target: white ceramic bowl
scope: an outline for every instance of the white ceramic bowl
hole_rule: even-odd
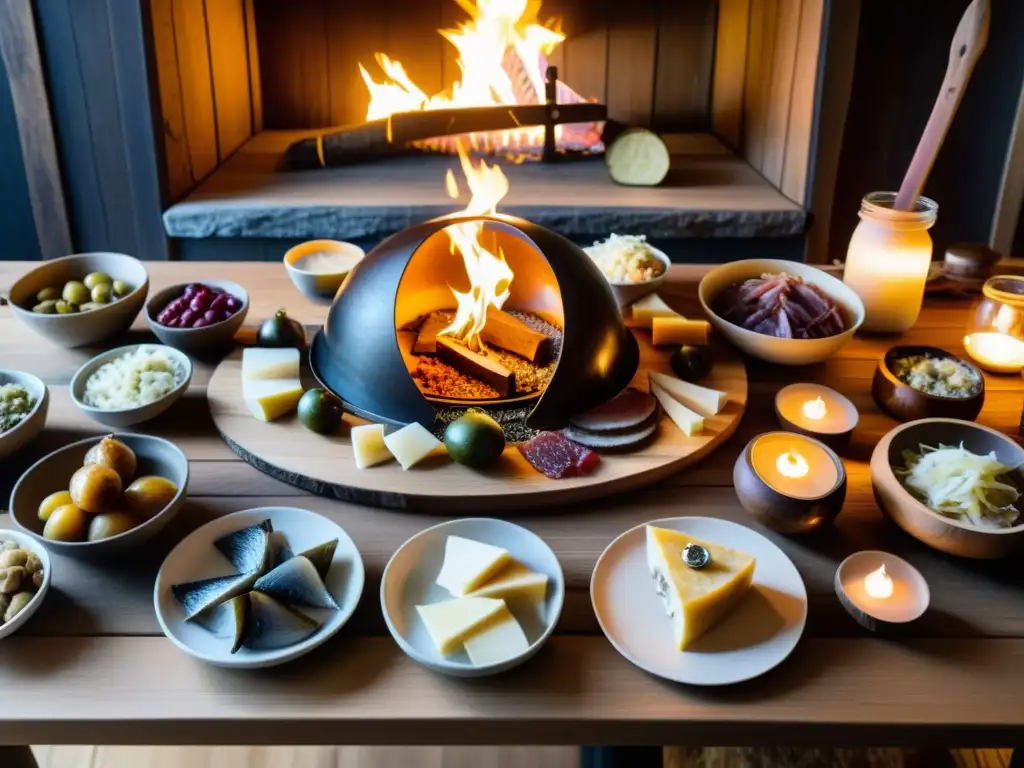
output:
[[[643,297],[657,290],[666,279],[671,262],[668,256],[658,249],[651,247],[651,253],[663,266],[663,270],[660,275],[650,280],[638,283],[609,281],[613,293],[620,308],[628,306]]]
[[[102,252],[78,254],[46,261],[19,279],[11,288],[9,298],[12,309],[18,320],[39,334],[62,346],[71,348],[95,343],[122,333],[130,327],[145,301],[149,288],[148,274],[141,261],[125,254]],[[31,311],[37,292],[48,287],[59,287],[69,280],[81,280],[91,272],[105,272],[114,280],[121,279],[134,289],[128,295],[104,307],[87,312],[65,315],[36,314]]]
[[[249,294],[240,284],[231,281],[215,280],[196,281],[204,285],[221,290],[234,296],[241,301],[242,307],[229,318],[218,323],[200,328],[173,328],[162,325],[156,319],[162,310],[173,300],[181,296],[188,284],[184,283],[168,287],[157,292],[147,304],[144,313],[149,327],[161,342],[171,347],[193,354],[199,354],[228,347],[233,343],[236,334],[243,324],[249,309]]]
[[[717,332],[747,354],[777,364],[798,366],[821,362],[829,358],[849,341],[864,321],[865,312],[863,304],[855,292],[838,279],[811,265],[786,260],[753,259],[729,263],[713,269],[701,280],[698,293],[701,304],[709,320]],[[742,328],[722,318],[711,309],[714,298],[727,286],[768,273],[786,272],[818,287],[835,302],[846,323],[846,329],[843,333],[819,339],[787,339],[773,337]]]
[[[352,615],[362,594],[365,578],[363,562],[354,542],[342,528],[324,516],[303,509],[280,507],[266,507],[237,512],[216,519],[194,531],[181,541],[164,561],[157,576],[154,588],[154,602],[158,621],[165,634],[177,647],[196,658],[215,666],[252,669],[274,666],[298,658],[324,643],[341,629]],[[234,654],[229,653],[231,644],[227,637],[220,637],[196,622],[186,622],[183,610],[172,594],[171,585],[208,577],[230,575],[230,567],[212,543],[222,535],[260,523],[270,518],[276,535],[281,533],[292,552],[299,552],[335,538],[340,539],[325,584],[339,606],[339,610],[301,609],[323,622],[319,629],[303,641],[280,649],[257,651],[241,648]]]
[[[104,425],[116,428],[123,428],[151,420],[164,412],[185,393],[189,385],[193,370],[192,362],[187,355],[169,346],[154,344],[137,344],[113,349],[96,356],[80,367],[71,380],[70,391],[73,402],[92,419]],[[175,362],[182,372],[182,378],[175,388],[161,398],[145,405],[115,410],[106,410],[86,404],[84,400],[86,384],[89,378],[102,365],[143,347],[163,350]]]
[[[24,372],[0,369],[0,385],[15,384],[23,387],[36,402],[30,414],[12,429],[0,434],[0,462],[11,456],[38,436],[44,427],[48,411],[49,397],[48,389],[38,377]]]
[[[318,304],[331,304],[338,290],[351,270],[365,255],[364,250],[349,242],[330,240],[314,240],[305,242],[293,247],[285,253],[284,264],[289,277],[301,294],[311,301]],[[296,266],[296,262],[314,252],[324,252],[335,253],[350,262],[346,269],[325,273],[311,272]]]
[[[481,677],[504,672],[524,662],[537,653],[553,631],[562,610],[565,588],[562,569],[552,550],[540,537],[525,528],[503,520],[488,518],[465,518],[442,523],[420,532],[403,544],[393,555],[384,572],[380,595],[383,614],[390,632],[403,651],[416,661],[437,672],[459,677]],[[511,607],[531,644],[522,655],[489,666],[477,667],[471,664],[465,650],[451,656],[441,656],[416,611],[417,605],[452,599],[447,591],[434,583],[443,561],[446,541],[449,535],[456,535],[507,549],[513,558],[535,571],[545,573],[549,578],[547,594],[541,616],[530,616],[526,611]]]
[[[35,554],[41,560],[43,572],[43,583],[29,602],[11,621],[4,623],[0,614],[0,640],[14,633],[24,625],[38,609],[44,600],[50,586],[52,568],[50,559],[46,549],[30,536],[15,530],[2,529],[0,533],[0,541],[7,540],[13,540],[22,548]]]

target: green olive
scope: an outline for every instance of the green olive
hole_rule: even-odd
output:
[[[112,285],[113,295],[117,298],[121,298],[127,295],[132,291],[131,287],[123,281],[119,280],[114,280]]]
[[[73,314],[78,312],[79,308],[77,304],[69,301],[62,300],[56,302],[56,310],[58,314]]]
[[[102,307],[106,305],[102,304],[91,301],[83,304],[79,306],[79,311],[86,312],[102,308]]]
[[[85,286],[91,290],[102,284],[108,284],[112,282],[110,277],[106,274],[101,272],[94,272],[87,275],[84,279]]]
[[[12,598],[3,616],[5,622],[11,621],[17,614],[27,606],[34,596],[34,593],[26,591],[16,593]]]
[[[66,302],[77,304],[81,304],[90,300],[90,291],[81,281],[69,281],[63,286],[62,297]]]
[[[48,287],[39,291],[36,296],[37,302],[54,301],[60,298],[60,291],[54,287]]]
[[[55,314],[57,311],[56,307],[57,303],[55,300],[44,300],[32,308],[32,312],[40,314]]]
[[[112,287],[110,283],[100,283],[91,288],[91,296],[92,302],[100,304],[105,304],[110,302],[112,297]]]

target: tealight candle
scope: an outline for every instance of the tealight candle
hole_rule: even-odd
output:
[[[775,400],[776,414],[783,429],[813,437],[836,450],[842,449],[849,441],[859,419],[859,413],[851,401],[840,393],[821,385],[806,383],[785,386],[777,394]]]
[[[964,348],[979,366],[994,373],[1017,373],[1024,369],[1024,292],[1024,276],[996,276],[987,280],[982,289],[983,297],[975,309],[964,340]]]
[[[930,592],[926,581],[917,569],[898,556],[880,551],[861,551],[843,560],[836,572],[834,586],[840,602],[857,622],[871,631],[879,632],[895,630],[919,618],[927,609],[930,599]]]
[[[808,531],[834,519],[842,508],[846,490],[846,474],[841,460],[830,448],[821,442],[799,434],[787,432],[774,432],[761,435],[752,440],[738,458],[734,468],[734,483],[740,502],[748,512],[770,527],[786,533],[799,533]]]
[[[996,332],[976,332],[965,337],[964,342],[965,349],[973,360],[986,370],[997,373],[1016,373],[1024,369],[1024,342],[1007,334]]]

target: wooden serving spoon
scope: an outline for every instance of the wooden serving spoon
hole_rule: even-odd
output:
[[[974,0],[966,10],[958,26],[952,42],[947,70],[938,96],[924,131],[898,193],[894,206],[896,210],[912,210],[922,190],[953,119],[974,68],[988,41],[990,15],[989,0]]]

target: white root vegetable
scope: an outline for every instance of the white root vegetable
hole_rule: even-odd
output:
[[[618,136],[606,150],[605,159],[611,178],[619,184],[638,186],[656,186],[666,178],[670,165],[670,156],[667,146],[657,134],[643,128],[630,128]]]

